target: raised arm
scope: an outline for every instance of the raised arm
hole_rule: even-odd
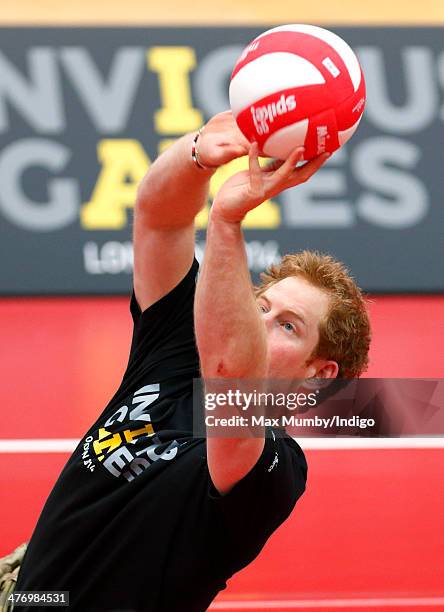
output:
[[[185,275],[191,265],[194,251],[194,219],[207,200],[210,180],[217,167],[247,153],[249,145],[238,129],[231,112],[224,112],[212,118],[207,124],[198,140],[199,160],[210,169],[200,169],[192,159],[191,152],[195,133],[186,135],[177,141],[155,161],[140,184],[135,207],[134,226],[134,290],[140,306],[143,311],[171,290]]]
[[[295,167],[302,156],[302,149],[296,149],[284,164],[273,164],[264,169],[260,169],[257,157],[257,145],[251,145],[249,157],[249,170],[236,174],[223,185],[216,197],[212,207],[207,233],[206,251],[195,298],[195,317],[196,335],[203,376],[208,379],[219,378],[266,379],[268,370],[267,345],[265,327],[257,306],[249,273],[242,232],[240,224],[246,213],[283,190],[306,181],[324,162],[328,156],[320,156],[299,169]],[[220,493],[226,493],[251,470],[259,458],[264,446],[264,438],[257,437],[237,439],[209,436],[207,442],[207,451],[209,470],[214,484]]]

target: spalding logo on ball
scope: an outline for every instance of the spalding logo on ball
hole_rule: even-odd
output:
[[[245,49],[234,67],[229,90],[230,104],[239,127],[250,142],[257,141],[262,154],[284,160],[296,146],[305,146],[305,159],[310,159],[325,152],[333,152],[350,139],[359,124],[365,105],[365,82],[358,59],[347,43],[337,35],[325,29],[313,25],[292,24],[271,29],[254,39]]]

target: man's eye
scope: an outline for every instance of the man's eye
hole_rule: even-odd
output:
[[[281,325],[286,331],[294,333],[296,332],[296,330],[295,326],[291,323],[287,322],[283,322]]]
[[[264,313],[266,312],[266,307],[264,305],[260,304],[259,305],[259,310]]]

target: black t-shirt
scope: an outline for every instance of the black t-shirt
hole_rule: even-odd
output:
[[[307,466],[302,450],[291,438],[279,432],[267,437],[262,455],[252,470],[226,496],[220,496],[211,482],[206,459],[206,441],[192,437],[192,404],[193,378],[199,377],[199,364],[194,335],[193,306],[198,265],[195,260],[186,277],[167,295],[142,313],[134,297],[131,302],[134,329],[129,362],[121,385],[104,411],[82,439],[61,473],[44,507],[30,542],[18,579],[17,591],[70,591],[70,610],[85,612],[118,610],[128,612],[200,612],[207,609],[217,592],[226,587],[226,580],[256,557],[273,531],[286,519],[305,488]]]

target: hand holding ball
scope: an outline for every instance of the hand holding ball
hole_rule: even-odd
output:
[[[345,41],[335,34],[317,26],[294,24],[273,28],[255,38],[245,49],[234,67],[229,90],[231,109],[240,129],[250,142],[256,141],[262,154],[284,160],[297,145],[305,147],[304,159],[310,159],[325,152],[332,153],[349,140],[357,128],[365,107],[365,84],[363,74],[357,57]]]

